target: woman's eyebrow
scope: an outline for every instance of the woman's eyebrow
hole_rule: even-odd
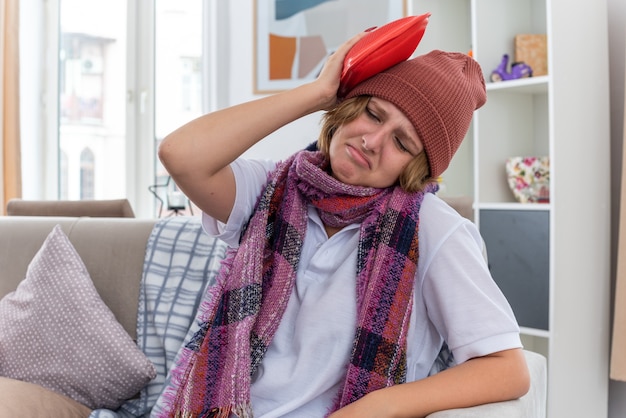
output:
[[[374,100],[370,100],[369,103],[369,105],[374,109],[371,109],[378,113],[382,116],[384,116],[388,115],[388,113],[384,107],[379,103]]]

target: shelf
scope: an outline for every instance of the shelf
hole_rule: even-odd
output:
[[[550,338],[550,332],[545,330],[538,329],[526,327],[520,327],[520,332],[525,335],[536,337],[546,338]]]
[[[608,331],[597,326],[606,323],[610,274],[608,243],[610,190],[594,186],[597,176],[580,176],[580,166],[591,172],[607,173],[610,154],[610,125],[607,121],[610,86],[598,74],[607,74],[607,57],[602,34],[606,32],[606,10],[589,0],[574,8],[565,0],[412,0],[413,11],[433,13],[423,45],[427,49],[470,50],[482,68],[487,90],[487,102],[475,113],[469,133],[443,177],[449,194],[472,196],[475,222],[485,242],[491,275],[509,302],[520,325],[524,348],[543,354],[548,360],[548,417],[553,418],[580,416],[607,416],[608,383],[588,386],[588,381],[608,381]],[[550,203],[518,203],[509,187],[506,170],[506,159],[516,156],[546,156],[550,158],[551,182]],[[491,82],[491,72],[500,66],[504,53],[515,62],[515,37],[524,34],[545,34],[547,41],[548,74],[508,81]],[[584,205],[577,205],[581,188],[588,190],[598,212]],[[582,246],[569,236],[576,230],[595,246]],[[586,51],[585,60],[571,51]],[[595,146],[585,148],[591,135]]]
[[[509,203],[476,203],[476,209],[500,210],[512,210],[535,211],[548,211],[552,208],[549,203],[517,203],[513,202]]]
[[[548,92],[549,76],[532,77],[498,82],[486,82],[486,88],[488,92],[501,91],[512,92],[526,94],[544,94]]]

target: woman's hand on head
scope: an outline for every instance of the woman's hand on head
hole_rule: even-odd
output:
[[[361,32],[345,42],[333,53],[329,57],[323,67],[317,79],[311,83],[318,88],[324,104],[322,109],[327,110],[335,106],[338,100],[337,95],[340,83],[340,78],[342,73],[344,60],[349,50],[368,32]]]

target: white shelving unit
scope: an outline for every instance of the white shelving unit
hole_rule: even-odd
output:
[[[477,112],[468,135],[443,178],[447,194],[473,196],[475,219],[486,242],[493,275],[511,302],[521,325],[525,348],[539,352],[548,358],[548,418],[600,417],[608,415],[608,371],[610,284],[609,105],[606,0],[409,0],[410,14],[433,13],[417,54],[439,49],[472,53],[483,68],[488,94],[487,104]],[[495,83],[490,83],[490,75],[506,52],[514,60],[514,39],[516,34],[548,34],[548,75]],[[550,156],[550,203],[518,204],[507,184],[504,163],[509,156]]]

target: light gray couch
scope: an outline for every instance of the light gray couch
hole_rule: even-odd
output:
[[[0,216],[0,298],[13,291],[24,277],[29,263],[55,225],[60,225],[82,258],[101,297],[130,336],[136,338],[138,298],[147,241],[156,220],[129,218],[51,217],[27,216]],[[440,412],[430,415],[431,418],[470,417],[489,418],[517,417],[538,418],[545,417],[546,389],[546,359],[536,353],[525,351],[531,374],[532,385],[528,394],[518,400],[458,410]]]

